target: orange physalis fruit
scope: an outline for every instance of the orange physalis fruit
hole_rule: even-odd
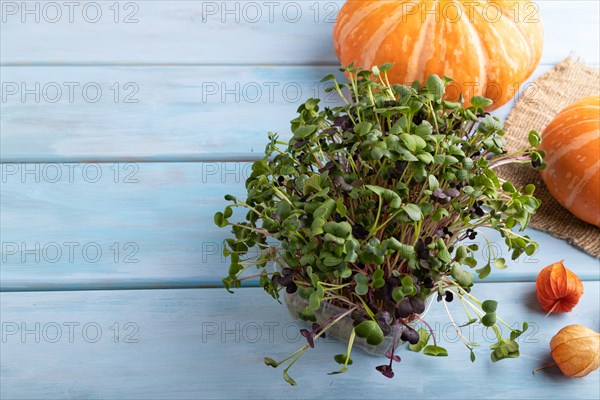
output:
[[[553,312],[560,313],[571,311],[579,301],[583,293],[583,285],[580,279],[571,271],[565,267],[562,261],[552,264],[541,270],[536,281],[536,292],[539,303],[543,311],[549,314]]]
[[[570,325],[560,330],[552,339],[550,343],[552,357],[564,375],[570,377],[583,377],[595,370],[600,366],[600,334],[586,327],[579,325]]]

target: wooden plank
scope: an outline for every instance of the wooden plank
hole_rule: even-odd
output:
[[[252,160],[262,157],[268,131],[278,132],[282,138],[290,138],[289,121],[295,117],[298,106],[309,97],[322,97],[322,105],[331,107],[339,104],[333,93],[324,93],[324,85],[319,79],[336,68],[328,67],[90,67],[3,67],[2,84],[8,88],[0,105],[1,119],[0,156],[3,162],[126,161],[221,161]],[[536,101],[536,93],[531,82],[550,69],[550,65],[542,65],[524,86],[532,101]],[[517,97],[494,113],[504,119],[516,101]]]
[[[224,204],[223,195],[227,192],[239,194],[247,171],[234,168],[247,168],[246,164],[221,165],[216,163],[190,164],[89,164],[2,164],[3,176],[1,203],[2,217],[2,251],[1,286],[4,290],[145,287],[193,287],[199,285],[216,285],[224,271],[224,260],[221,254],[224,232],[213,225],[213,214]],[[6,172],[16,168],[16,175]]]
[[[321,78],[334,69],[329,67],[263,67],[257,68],[233,67],[3,67],[2,84],[10,89],[0,104],[2,113],[1,157],[4,162],[42,161],[121,160],[228,160],[255,159],[263,153],[268,131],[277,131],[288,137],[289,123],[301,103],[310,97],[324,96]],[[335,105],[334,97],[329,95],[324,105]]]
[[[24,2],[2,1],[2,34],[0,38],[0,57],[4,65],[43,64],[211,64],[267,64],[292,65],[337,64],[332,42],[333,23],[343,1],[289,0],[274,2],[245,0],[239,1],[122,1],[77,2],[67,6],[60,2]],[[540,19],[546,28],[543,63],[556,63],[572,51],[584,56],[589,63],[598,63],[599,9],[598,2],[591,0],[572,1],[538,1],[535,8],[524,10],[514,17],[519,20],[534,21]],[[496,14],[493,8],[488,14],[492,24]],[[94,44],[94,51],[89,51],[90,44]]]
[[[448,358],[433,358],[400,349],[401,363],[395,366],[396,378],[386,379],[373,368],[388,361],[355,351],[352,355],[354,363],[345,374],[333,376],[326,374],[338,368],[331,356],[345,351],[345,345],[330,338],[318,342],[290,372],[300,386],[292,387],[283,381],[281,369],[275,370],[261,363],[264,356],[279,359],[302,345],[304,340],[286,310],[259,289],[242,289],[233,297],[222,290],[177,290],[11,293],[1,293],[2,340],[0,394],[3,399],[42,399],[103,398],[135,399],[262,398],[388,398],[399,393],[408,398],[438,398],[442,390],[445,398],[520,398],[537,399],[598,398],[600,379],[598,370],[583,379],[566,378],[554,367],[532,374],[533,369],[549,363],[549,341],[558,330],[567,325],[580,324],[599,331],[599,282],[587,282],[582,300],[571,313],[544,317],[537,304],[532,283],[481,284],[473,290],[480,299],[492,298],[499,301],[498,313],[512,326],[527,321],[531,327],[520,339],[521,358],[492,363],[488,357],[493,335],[478,324],[461,330],[466,337],[480,343],[475,364],[469,361],[469,353],[459,342],[441,304],[436,302],[426,318],[449,353]],[[449,306],[458,323],[466,320],[456,300]]]
[[[250,173],[250,163],[172,163],[2,164],[2,184],[0,233],[2,238],[0,273],[0,289],[7,291],[197,287],[219,285],[228,268],[227,260],[222,255],[222,242],[229,232],[214,226],[213,215],[225,206],[224,194],[245,195],[243,183]],[[600,280],[600,271],[597,260],[559,240],[537,231],[529,230],[528,234],[539,241],[541,250],[532,257],[524,256],[509,265],[507,270],[495,270],[488,279],[499,281],[533,281],[542,267],[561,259],[583,279]],[[509,258],[501,238],[493,233],[487,233],[497,255]],[[475,255],[484,264],[487,257],[486,245],[480,234],[480,249]]]

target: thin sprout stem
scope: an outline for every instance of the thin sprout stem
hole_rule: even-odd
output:
[[[314,340],[318,338],[343,318],[358,308],[356,306],[342,313],[338,316],[325,327],[317,333],[314,337]]]
[[[354,328],[351,332],[351,335],[349,339],[347,348],[346,357],[343,368],[346,368],[350,359],[351,352],[355,338],[356,334]]]
[[[484,315],[481,310],[480,310],[462,295],[460,294],[460,290],[459,292],[455,292],[451,290],[449,290],[455,294],[465,302],[474,312],[479,318],[482,318]],[[475,298],[474,301],[477,301]],[[467,295],[469,294],[465,292]],[[461,289],[463,288],[458,287]]]
[[[277,187],[273,186],[272,187],[272,188],[282,200],[286,201],[289,204],[295,208],[297,208],[296,207],[283,192],[280,191]]]
[[[326,290],[329,290],[338,289],[352,285],[349,283],[341,285],[336,284],[332,284],[324,282],[318,282],[323,286],[328,286],[331,288]]]
[[[262,234],[266,236],[273,236],[267,230],[244,225],[240,224],[231,224],[231,226],[234,226],[249,230]]]
[[[452,292],[459,296],[459,298],[463,298],[466,303],[471,307],[478,316],[480,318],[484,315],[468,300],[463,297],[460,293],[454,292]],[[461,286],[454,286],[458,288],[474,302],[475,302],[480,308],[482,303],[480,301],[460,287]],[[515,330],[507,323],[501,318],[498,316],[496,316],[496,319],[512,331],[512,330]]]
[[[305,345],[301,347],[297,350],[286,357],[277,363],[278,365],[282,364],[293,357],[297,354],[304,350],[305,351],[309,346],[310,345],[306,344]]]
[[[471,317],[465,304],[464,305],[464,301],[462,297],[463,296],[458,296],[462,306],[468,319],[471,320]],[[451,290],[450,290],[451,292],[453,291]]]
[[[355,307],[341,314],[331,322],[329,322],[327,326],[321,330],[314,336],[314,340],[318,338],[334,325],[347,315],[352,312],[357,308]],[[278,364],[281,364],[293,357],[297,354],[300,353],[298,357],[295,358],[285,370],[286,373],[292,365],[300,358],[309,347],[310,345],[306,344],[301,347],[293,353],[281,360]]]
[[[340,97],[345,103],[347,105],[349,105],[350,104],[346,98],[343,94],[340,87],[339,86],[338,82],[334,79],[335,85],[334,87],[336,91]]]
[[[515,236],[522,239],[527,242],[531,242],[531,239],[518,234],[513,231],[509,229],[504,228],[500,228],[500,230],[506,233],[515,237]]]
[[[508,328],[512,331],[515,330],[512,327],[501,318],[498,316],[496,316],[497,321],[499,321]]]
[[[495,254],[493,250],[493,245],[492,247],[491,242],[485,233],[484,233],[480,230],[476,230],[477,233],[482,235],[487,244],[488,249],[491,256],[488,261],[492,261],[491,260],[496,258]]]
[[[306,345],[302,348],[301,348],[299,353],[293,361],[285,368],[284,373],[287,373],[289,370],[294,364],[296,362],[302,357],[308,348],[310,346]]]
[[[502,341],[502,337],[501,332],[497,324],[494,324],[492,328],[493,328],[494,332],[495,333],[498,340],[501,341]]]
[[[422,219],[421,219],[417,222],[415,222],[415,234],[413,242],[413,246],[415,246],[417,243],[419,239],[421,231],[422,225]]]
[[[400,213],[404,210],[400,209],[393,214],[379,226],[377,227],[376,232],[381,230],[382,229],[390,222],[400,214]]]
[[[370,231],[370,236],[374,235],[377,231],[377,224],[378,224],[381,212],[383,200],[381,196],[378,196],[379,200],[379,203],[377,212],[375,220],[373,224],[373,226]]]
[[[370,309],[366,303],[362,298],[362,297],[355,294],[356,297],[360,300],[363,305],[365,309],[365,310],[370,317],[371,319],[375,320],[375,317],[373,313]]]
[[[434,347],[437,347],[437,344],[435,334],[431,326],[422,318],[418,315],[416,315],[416,318],[424,324],[426,325],[430,332],[433,339],[434,345]]]
[[[447,305],[447,302],[444,300],[442,300],[444,307],[449,318],[457,334],[461,339],[465,345],[470,345],[470,343],[462,334],[459,329],[451,314]]]
[[[245,203],[240,201],[239,203],[231,204],[230,207],[243,207],[251,210],[258,215],[261,216],[261,214],[253,207]],[[240,200],[238,199],[236,198],[236,200]]]
[[[436,130],[436,133],[439,134],[439,128],[437,120],[437,116],[434,109],[433,110],[433,106],[430,101],[428,104],[428,106],[432,113],[432,118],[433,118]]]
[[[332,295],[333,296],[327,296],[322,299],[325,300],[338,300],[346,303],[352,306],[356,305],[347,299],[345,297]]]
[[[236,279],[239,281],[243,281],[247,280],[252,279],[263,276],[264,275],[274,275],[274,273],[264,273],[259,274],[255,274],[248,276]]]

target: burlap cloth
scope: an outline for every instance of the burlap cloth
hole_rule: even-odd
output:
[[[581,98],[600,94],[600,73],[599,69],[588,67],[570,56],[541,77],[523,93],[509,115],[505,123],[507,151],[528,147],[528,132],[536,129],[541,134],[545,128],[563,108]],[[600,257],[600,228],[582,221],[575,217],[551,197],[539,173],[530,167],[519,165],[502,166],[498,171],[499,176],[512,182],[519,188],[531,182],[537,187],[535,194],[542,202],[541,207],[533,217],[529,226],[546,232],[571,244],[598,258]]]

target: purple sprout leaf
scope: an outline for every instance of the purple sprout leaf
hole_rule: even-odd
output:
[[[300,331],[301,335],[305,337],[309,346],[312,348],[315,348],[313,336],[311,332],[306,329],[301,329]]]
[[[418,332],[412,328],[406,326],[401,335],[401,340],[409,342],[409,343],[414,345],[418,343],[420,338]]]
[[[290,284],[286,286],[286,291],[288,294],[292,294],[296,292],[297,291],[297,287],[296,283],[292,282]]]
[[[449,197],[454,198],[459,196],[460,194],[460,193],[457,189],[453,188],[448,188],[443,191],[443,193]]]
[[[387,353],[386,351],[385,357],[392,360],[396,362],[400,362],[401,360],[399,356],[397,355],[392,355],[392,354],[389,350]]]
[[[376,367],[376,370],[380,372],[383,375],[388,378],[392,378],[394,377],[394,373],[391,366],[389,365],[383,364],[385,365],[380,365]]]

